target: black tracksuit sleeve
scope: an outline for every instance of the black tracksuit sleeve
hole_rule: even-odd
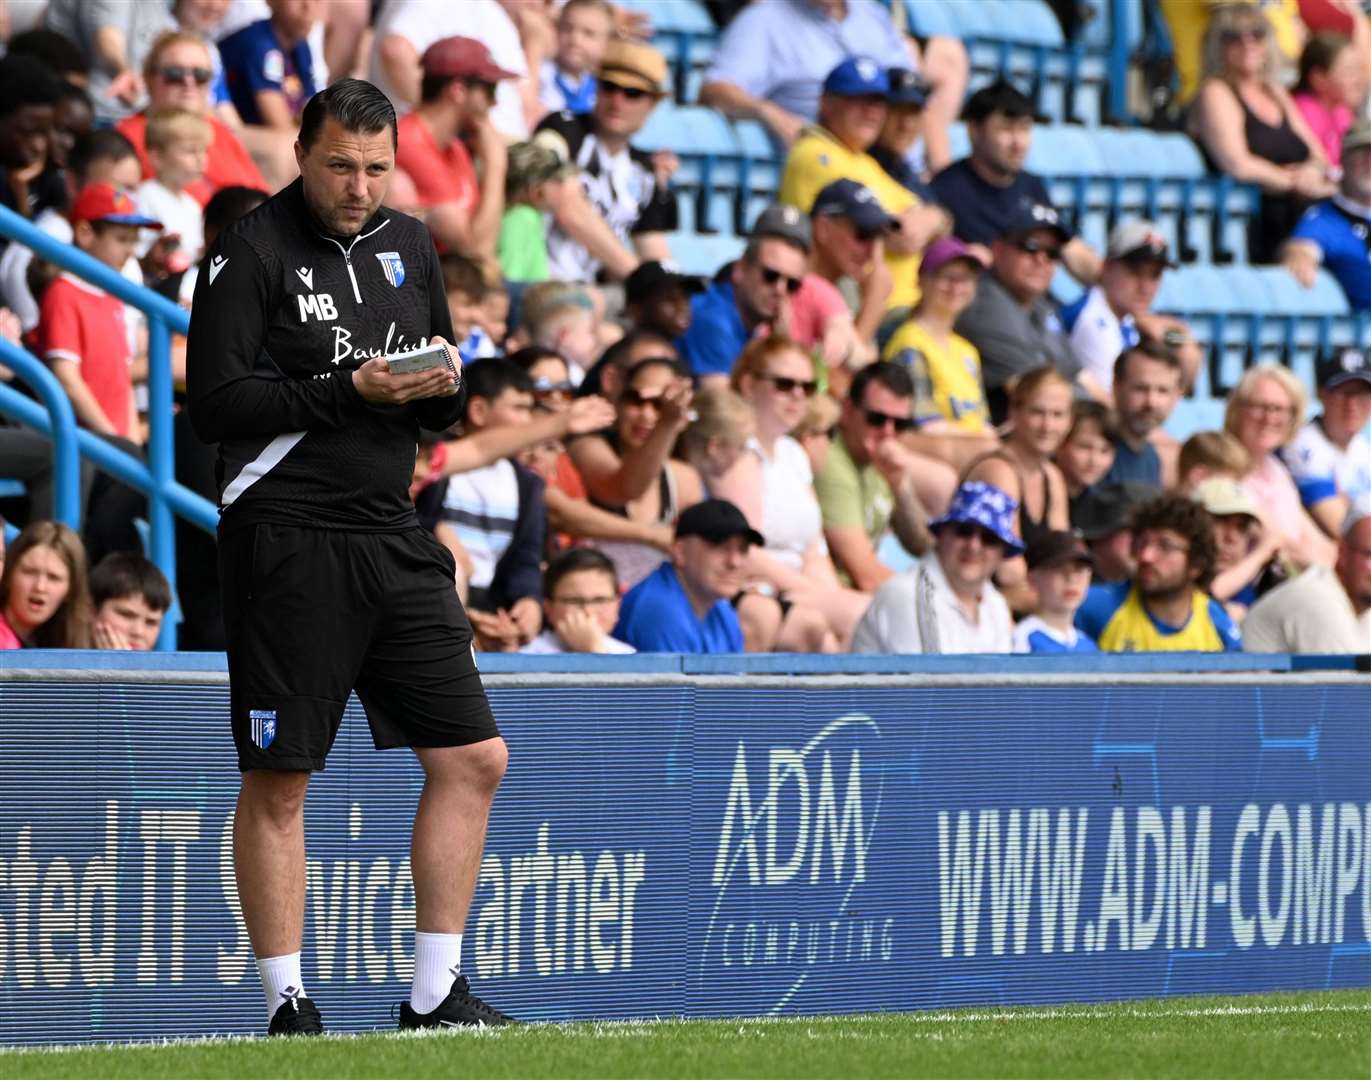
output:
[[[217,243],[213,256],[202,263],[195,288],[187,349],[187,403],[192,427],[202,442],[217,443],[231,437],[275,436],[293,432],[338,428],[367,408],[346,370],[331,378],[293,379],[285,377],[267,354],[265,344],[272,307],[272,286],[268,270],[252,247],[235,234],[228,234]]]
[[[427,284],[430,306],[430,337],[440,336],[455,348],[461,343],[453,341],[454,331],[443,278],[437,255],[430,242],[428,257]],[[423,428],[433,431],[444,431],[462,417],[466,393],[464,376],[459,385],[458,393],[453,396],[421,399],[413,404],[413,416]]]

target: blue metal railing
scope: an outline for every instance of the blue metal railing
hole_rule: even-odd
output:
[[[174,481],[173,402],[170,347],[172,332],[186,334],[190,318],[182,308],[149,289],[132,284],[120,274],[81,251],[50,236],[14,212],[0,206],[0,234],[33,249],[36,255],[94,284],[143,312],[148,319],[148,412],[150,429],[146,463],[121,451],[88,432],[76,428],[72,409],[60,384],[41,362],[13,344],[0,341],[0,361],[13,369],[42,399],[45,409],[11,388],[0,386],[0,412],[48,435],[55,440],[55,499],[57,519],[75,529],[80,529],[79,454],[113,477],[146,495],[149,501],[149,556],[175,588],[176,576],[174,514],[211,533],[217,528],[218,511],[210,502]],[[175,625],[168,619],[157,647],[175,648]]]

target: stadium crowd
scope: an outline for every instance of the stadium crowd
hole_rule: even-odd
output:
[[[1223,428],[1175,441],[1163,427],[1209,357],[1184,321],[1152,310],[1173,252],[1154,222],[1120,220],[1101,251],[1076,234],[1026,163],[1037,118],[1032,100],[1005,78],[968,93],[968,53],[957,38],[907,36],[879,0],[714,0],[722,34],[698,98],[728,116],[762,121],[784,160],[774,204],[754,219],[743,252],[703,280],[675,269],[669,236],[680,226],[675,154],[634,144],[670,87],[669,60],[651,43],[650,5],[619,8],[604,0],[139,0],[0,0],[0,203],[122,274],[186,306],[216,236],[295,178],[294,133],[304,102],[337,77],[366,77],[388,93],[400,117],[389,205],[426,221],[437,246],[468,394],[460,426],[418,446],[412,491],[419,518],[455,556],[458,589],[483,650],[524,652],[761,651],[916,653],[1219,650],[1371,653],[1371,354],[1345,347],[1320,356],[1313,388],[1276,363],[1252,365],[1229,394]],[[1358,308],[1371,308],[1371,119],[1371,27],[1351,0],[1320,0],[1323,22],[1289,21],[1307,4],[1161,1],[1172,29],[1188,128],[1214,169],[1262,189],[1248,250],[1307,284],[1324,265]],[[27,495],[0,504],[20,529],[0,572],[0,647],[151,648],[173,590],[140,553],[141,496],[95,469],[82,472],[84,536],[52,522],[52,447],[30,429],[0,425],[0,478],[23,480]],[[134,455],[146,444],[147,330],[138,311],[0,238],[0,332],[50,365],[83,427]],[[223,648],[213,541],[187,527],[178,530],[181,647]],[[177,416],[177,479],[215,500],[214,455]],[[1086,288],[1065,307],[1051,296],[1059,266]],[[965,121],[970,154],[953,161],[949,128]],[[184,388],[184,341],[173,348],[173,379]]]

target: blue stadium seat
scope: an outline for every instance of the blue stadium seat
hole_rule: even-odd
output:
[[[924,38],[936,35],[954,37],[961,37],[961,32],[955,10],[962,5],[946,3],[942,0],[905,0],[905,8],[910,32],[919,37]]]
[[[1222,430],[1225,405],[1225,400],[1208,396],[1190,398],[1181,398],[1164,426],[1164,430],[1175,439],[1182,442],[1197,432],[1204,431]]]
[[[672,260],[684,273],[707,277],[711,277],[726,263],[740,257],[746,241],[734,236],[709,236],[679,232],[667,235]]]

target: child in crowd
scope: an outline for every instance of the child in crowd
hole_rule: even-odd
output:
[[[595,104],[596,82],[594,74],[599,68],[614,28],[614,11],[608,0],[567,0],[559,13],[557,25],[557,48],[555,57],[544,61],[540,75],[539,101],[550,111],[568,111],[578,114],[589,113]]]
[[[1071,427],[1065,440],[1053,456],[1066,481],[1074,522],[1074,512],[1080,498],[1109,472],[1115,458],[1115,447],[1119,434],[1117,424],[1110,409],[1095,400],[1079,399],[1073,402]]]
[[[91,648],[90,608],[86,555],[80,538],[67,526],[51,521],[35,521],[25,528],[8,548],[0,575],[0,650],[23,648]]]
[[[1072,532],[1051,531],[1041,535],[1029,544],[1026,554],[1029,578],[1038,598],[1035,611],[1017,624],[1014,633],[1014,651],[1018,653],[1034,653],[1099,652],[1096,642],[1074,626],[1075,613],[1084,600],[1090,585],[1094,559],[1084,542]]]
[[[506,205],[497,242],[497,258],[505,280],[517,282],[543,282],[549,277],[544,214],[558,209],[566,179],[577,171],[552,144],[552,140],[536,137],[509,147],[506,181]]]
[[[1240,622],[1257,597],[1287,577],[1289,570],[1278,560],[1282,539],[1279,530],[1264,528],[1257,503],[1234,478],[1216,475],[1199,483],[1190,496],[1209,512],[1213,523],[1216,551],[1214,564],[1215,575],[1208,591],[1221,602],[1234,622]]]
[[[1194,434],[1182,445],[1178,458],[1178,479],[1177,490],[1182,494],[1193,494],[1206,479],[1223,478],[1237,482],[1251,470],[1251,460],[1246,448],[1232,435],[1223,431],[1206,431]]]
[[[810,398],[804,417],[791,434],[802,446],[810,460],[812,471],[815,475],[823,470],[841,412],[841,407],[832,396],[820,393]]]
[[[130,372],[131,356],[122,301],[65,272],[47,288],[41,299],[39,333],[41,351],[70,398],[79,424],[96,433],[142,443]],[[76,247],[116,271],[120,271],[138,243],[140,228],[161,229],[161,223],[140,213],[131,196],[107,183],[90,184],[79,193],[71,212]]]
[[[455,341],[465,362],[495,355],[494,343],[481,327],[482,307],[487,298],[488,287],[479,262],[460,255],[450,253],[441,256],[439,260],[449,309],[453,324]]]
[[[133,553],[114,553],[103,558],[91,571],[90,588],[94,614],[94,644],[99,649],[149,651],[155,646],[166,613],[171,605],[171,591],[166,579],[157,567],[146,558]]]
[[[554,557],[548,564],[544,577],[545,630],[518,651],[528,654],[553,654],[567,652],[618,654],[634,653],[636,649],[610,635],[619,618],[620,602],[619,582],[613,563],[601,552],[592,548],[573,548]]]
[[[531,344],[556,350],[567,362],[572,382],[579,385],[589,367],[593,365],[597,357],[596,319],[588,298],[581,291],[573,291],[558,300],[541,305],[524,321]]]
[[[486,279],[486,291],[476,313],[476,325],[482,336],[477,347],[482,350],[479,355],[485,357],[498,355],[505,351],[508,335],[508,320],[511,307],[510,296],[498,278],[492,281],[488,273]]]
[[[214,134],[212,124],[204,117],[181,108],[155,111],[147,120],[146,147],[154,177],[140,183],[134,193],[141,213],[163,224],[164,230],[159,239],[153,231],[146,231],[140,239],[138,253],[150,278],[183,271],[200,258],[204,244],[202,206],[186,189],[203,179]]]

